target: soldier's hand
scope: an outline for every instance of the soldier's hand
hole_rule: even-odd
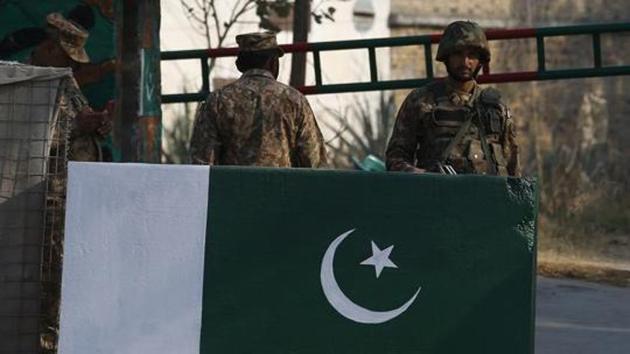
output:
[[[112,59],[101,62],[99,65],[100,72],[102,76],[103,76],[114,71],[116,67],[116,59]]]
[[[112,128],[112,120],[110,119],[107,119],[103,120],[101,125],[97,130],[96,132],[101,136],[104,137],[108,135],[111,132]]]
[[[418,168],[414,166],[410,165],[407,165],[404,169],[403,171],[406,172],[417,174],[421,174],[426,173],[426,170],[424,169]]]
[[[111,129],[111,122],[109,113],[107,111],[99,112],[94,112],[91,108],[87,107],[77,115],[76,120],[77,127],[80,133],[90,134],[92,133],[96,133],[100,135],[106,135]]]
[[[103,137],[107,136],[111,132],[113,124],[114,113],[115,109],[115,101],[111,100],[106,104],[106,107],[103,113],[107,116],[105,118],[102,122],[101,126],[97,129],[97,133]]]

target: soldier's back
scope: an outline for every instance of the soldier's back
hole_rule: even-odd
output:
[[[305,104],[305,99],[297,90],[276,81],[269,72],[262,70],[250,70],[235,82],[217,91],[211,95],[214,101],[207,102],[215,109],[217,129],[221,142],[221,156],[218,156],[218,164],[227,164],[252,165],[278,167],[291,167],[290,152],[294,146],[301,112],[301,105]]]

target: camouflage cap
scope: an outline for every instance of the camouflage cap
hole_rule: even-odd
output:
[[[438,51],[436,57],[437,61],[445,62],[450,54],[465,47],[471,47],[478,48],[481,53],[480,61],[489,62],[491,57],[487,39],[485,33],[477,23],[469,21],[455,21],[447,26],[443,34],[438,47]]]
[[[56,13],[50,13],[46,18],[48,24],[57,30],[59,43],[70,58],[79,63],[86,63],[90,62],[90,58],[84,48],[89,34],[86,30],[79,25],[73,22],[68,20],[60,13],[54,12]]]
[[[271,51],[276,50],[279,54],[280,57],[284,55],[284,51],[278,46],[275,33],[271,32],[257,32],[251,33],[241,34],[236,36],[236,41],[238,45],[241,52]]]

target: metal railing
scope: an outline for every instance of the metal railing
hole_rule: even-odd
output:
[[[315,81],[315,85],[296,88],[305,94],[337,93],[380,90],[406,89],[419,87],[434,79],[432,44],[439,43],[442,34],[358,40],[290,44],[281,46],[286,53],[312,53]],[[622,75],[630,75],[630,65],[614,66],[604,66],[602,62],[601,35],[611,33],[630,32],[630,23],[613,23],[554,27],[490,30],[485,33],[489,41],[536,38],[537,70],[507,73],[491,74],[489,66],[485,66],[483,72],[477,80],[482,83],[497,83],[598,77]],[[346,50],[363,49],[368,50],[370,77],[370,82],[357,82],[338,84],[324,84],[322,80],[322,70],[321,53],[325,51]],[[424,53],[426,77],[406,80],[379,80],[377,69],[376,48],[414,46],[422,46]],[[588,35],[592,36],[593,59],[594,66],[585,68],[547,70],[544,38],[559,36],[579,36]],[[169,94],[162,96],[162,103],[188,102],[204,100],[210,90],[208,58],[232,57],[238,55],[238,48],[217,48],[205,50],[190,50],[162,52],[161,57],[162,61],[200,59],[202,75],[202,87],[199,93]]]

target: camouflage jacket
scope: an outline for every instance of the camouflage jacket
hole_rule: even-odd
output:
[[[50,147],[48,169],[51,176],[49,188],[49,196],[64,196],[67,177],[67,171],[66,160],[83,161],[102,161],[102,153],[96,135],[81,133],[77,127],[76,119],[80,112],[87,108],[88,104],[86,99],[81,92],[74,78],[69,78],[61,81],[59,88],[57,104],[58,104],[57,123],[52,133],[52,138]]]
[[[87,100],[80,90],[75,78],[71,78],[63,81],[60,86],[59,105],[59,121],[67,126],[69,133],[69,141],[67,147],[65,145],[65,139],[57,132],[54,139],[54,143],[60,146],[54,147],[59,151],[67,148],[68,160],[79,161],[102,161],[102,154],[99,142],[99,137],[95,134],[89,134],[81,133],[77,127],[76,120],[80,112],[89,107]]]
[[[508,109],[501,101],[498,91],[491,88],[483,89],[475,83],[471,94],[462,93],[453,89],[448,79],[431,83],[410,93],[399,110],[395,125],[386,152],[386,161],[388,170],[401,171],[416,167],[432,172],[438,172],[437,166],[441,163],[451,165],[458,173],[491,174],[516,176],[520,175],[515,125]],[[455,144],[449,150],[448,146],[455,140]],[[461,128],[460,139],[455,139]]]
[[[191,161],[196,164],[237,165],[246,165],[276,167],[320,167],[326,165],[326,153],[322,135],[308,102],[304,96],[294,89],[276,81],[269,71],[254,69],[248,71],[237,81],[221,89],[211,93],[197,111],[191,142]]]

